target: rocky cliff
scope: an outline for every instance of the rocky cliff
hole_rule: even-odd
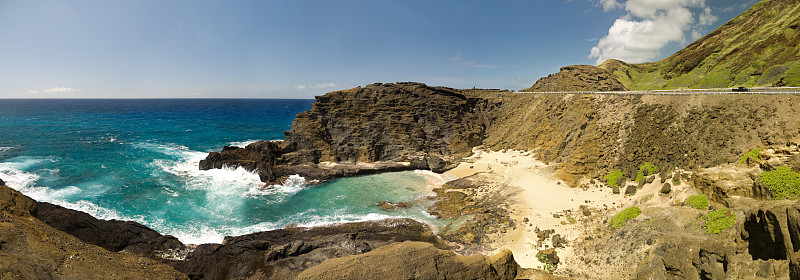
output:
[[[0,279],[188,279],[185,275],[176,271],[172,267],[133,253],[121,252],[116,253],[85,243],[73,236],[53,228],[36,218],[37,212],[37,203],[31,199],[8,187],[0,186]]]
[[[554,92],[577,91],[627,91],[626,87],[616,79],[612,73],[605,69],[589,65],[573,65],[560,68],[559,72],[539,79],[531,88],[520,90],[526,92]]]
[[[311,110],[298,114],[283,142],[258,142],[243,148],[226,146],[221,152],[213,152],[204,160],[200,162],[200,169],[228,167],[242,167],[258,173],[264,182],[274,183],[291,174],[300,174],[309,179],[325,180],[330,178],[379,172],[415,169],[428,169],[440,172],[452,167],[460,158],[470,154],[472,147],[480,145],[485,136],[486,128],[494,118],[492,98],[500,93],[490,91],[460,90],[441,87],[431,87],[418,83],[396,83],[392,84],[375,84],[343,91],[332,92],[317,98]]]
[[[721,95],[570,95],[507,94],[503,96],[496,121],[488,128],[484,145],[495,150],[505,149],[534,150],[537,157],[545,162],[557,165],[559,177],[574,186],[589,178],[599,179],[612,170],[619,168],[628,179],[636,178],[639,167],[645,162],[652,162],[662,173],[677,166],[686,169],[704,168],[737,161],[746,151],[767,145],[784,145],[800,139],[800,119],[795,117],[800,111],[800,98],[791,95],[763,96]]]

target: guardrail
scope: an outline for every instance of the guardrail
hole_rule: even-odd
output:
[[[708,90],[702,89],[700,90],[660,90],[638,91],[578,91],[556,92],[530,92],[518,91],[514,93],[546,94],[590,94],[613,95],[800,95],[800,91],[796,90],[775,90],[753,89],[744,92],[728,90],[727,91],[717,90]]]

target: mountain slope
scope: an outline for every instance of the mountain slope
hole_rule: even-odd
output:
[[[800,86],[800,0],[762,0],[746,11],[712,32],[672,55],[660,61],[640,64],[630,64],[617,60],[608,60],[598,66],[613,73],[616,78],[630,90],[689,88],[715,88],[741,86]]]

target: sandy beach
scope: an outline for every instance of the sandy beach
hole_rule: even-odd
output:
[[[485,252],[492,255],[506,248],[511,249],[517,262],[523,267],[536,268],[542,265],[536,258],[537,251],[552,247],[551,242],[539,242],[536,230],[553,230],[567,241],[564,248],[557,248],[558,255],[561,260],[559,267],[570,266],[570,262],[578,262],[579,258],[570,244],[587,236],[598,226],[602,226],[602,221],[611,217],[622,208],[637,204],[643,197],[657,192],[661,185],[658,180],[646,185],[634,195],[613,194],[611,188],[605,187],[604,182],[586,183],[587,188],[570,188],[554,176],[555,168],[535,159],[530,151],[515,151],[489,152],[476,149],[473,155],[457,167],[447,172],[460,178],[479,173],[504,183],[494,187],[496,191],[502,191],[498,188],[512,188],[513,198],[510,204],[512,218],[518,226],[512,230],[491,236],[492,251]],[[668,203],[669,197],[661,198],[650,195],[646,200],[650,203]],[[583,212],[582,206],[589,210]]]

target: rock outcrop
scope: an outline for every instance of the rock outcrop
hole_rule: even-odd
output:
[[[481,255],[465,256],[459,256],[450,251],[441,250],[428,243],[420,242],[401,242],[382,247],[367,253],[340,258],[327,260],[320,264],[302,272],[296,279],[313,279],[317,280],[330,279],[510,279],[515,279],[519,267],[515,261],[510,250],[503,251],[494,256],[486,257]]]
[[[605,69],[589,65],[572,65],[570,66],[561,67],[559,72],[539,79],[531,88],[521,90],[527,92],[563,92],[586,91],[627,91],[626,87],[616,79],[612,73]]]
[[[114,253],[93,245],[86,244],[75,237],[51,227],[34,217],[37,212],[37,205],[35,201],[8,187],[0,186],[0,279],[187,279],[185,275],[178,272],[168,265],[131,253]]]
[[[84,242],[98,246],[113,252],[124,251],[156,259],[171,251],[187,249],[178,239],[172,236],[165,236],[145,226],[133,221],[105,220],[97,219],[86,213],[43,202],[37,202],[35,217],[52,227],[65,232],[76,237]]]
[[[269,183],[279,183],[288,175],[299,174],[309,179],[325,180],[330,178],[398,170],[425,169],[442,172],[455,166],[461,158],[470,154],[472,147],[480,145],[485,137],[486,126],[492,121],[493,115],[490,109],[494,107],[490,97],[499,93],[451,89],[442,87],[431,87],[418,83],[397,83],[393,84],[375,84],[348,90],[332,92],[316,98],[311,110],[298,114],[283,142],[257,142],[244,148],[226,147],[220,152],[213,152],[199,164],[201,169],[228,167],[241,167],[258,173],[263,181]]]
[[[395,242],[410,241],[424,241],[431,246],[436,246],[443,249],[448,247],[435,236],[426,225],[409,219],[376,221],[354,223],[312,228],[288,228],[233,237],[226,237],[222,244],[201,244],[183,260],[167,261],[176,268],[187,274],[192,279],[243,279],[252,277],[271,279],[292,279],[299,273],[324,261],[324,260],[365,253]],[[396,265],[412,269],[412,260],[397,261]]]

